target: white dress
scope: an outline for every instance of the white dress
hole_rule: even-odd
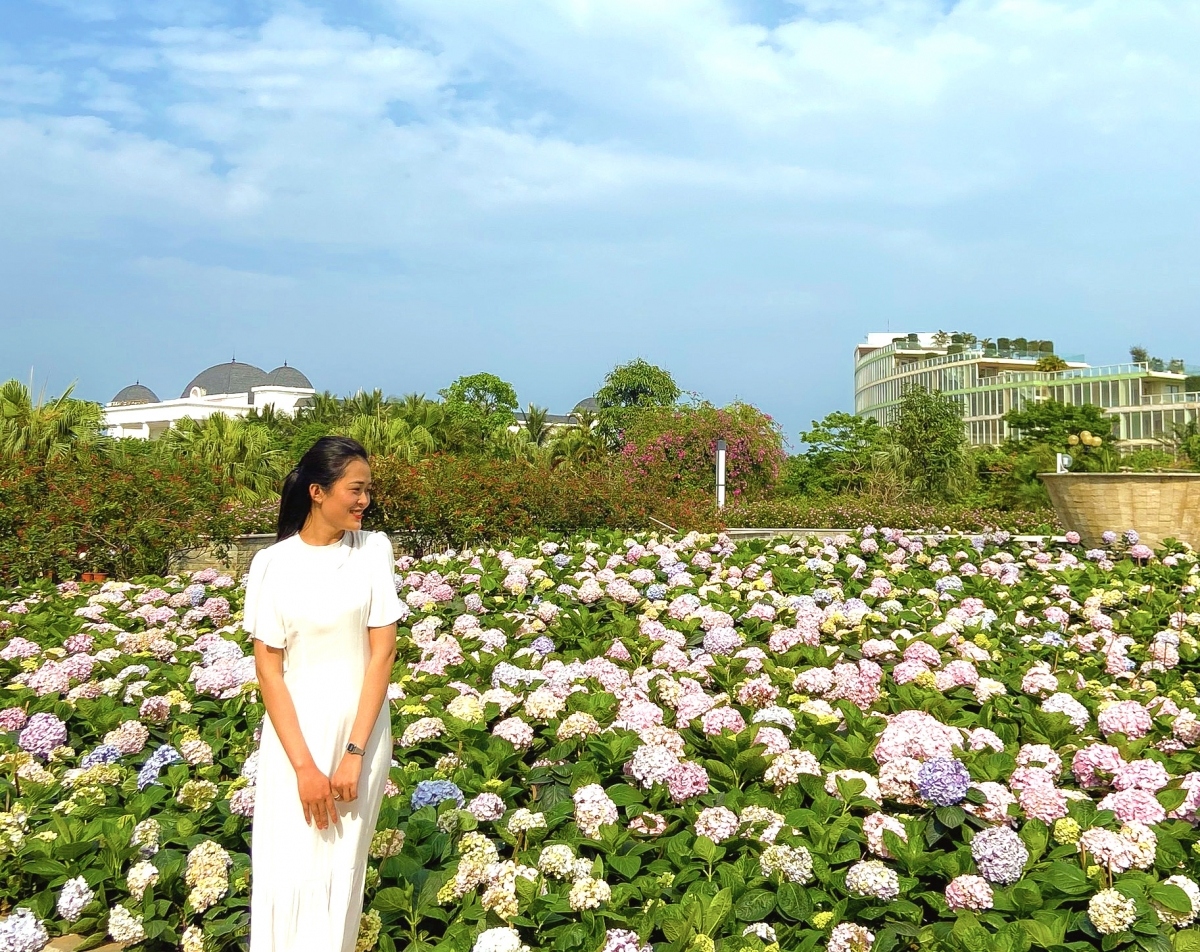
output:
[[[348,530],[337,544],[313,547],[295,534],[257,553],[250,567],[245,600],[244,626],[256,639],[284,651],[284,679],[296,709],[302,734],[318,768],[330,777],[343,756],[357,711],[369,655],[368,627],[384,627],[399,619],[402,612],[394,585],[394,564],[390,540],[382,533]],[[383,798],[392,752],[390,714],[386,700],[365,747],[357,801],[337,807],[338,821],[322,831],[305,823],[294,771],[268,716],[263,722],[252,832],[252,878],[250,952],[353,952],[358,932],[369,847]]]

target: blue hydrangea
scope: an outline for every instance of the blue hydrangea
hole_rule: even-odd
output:
[[[560,570],[565,568],[571,564],[571,556],[561,552],[554,555],[552,559],[554,565]]]
[[[836,600],[839,594],[824,588],[819,588],[814,591],[812,597],[814,602],[818,605],[827,605]]]
[[[201,605],[205,598],[206,590],[203,584],[195,583],[186,587],[184,591],[193,607],[197,607]]]
[[[411,806],[414,811],[427,806],[436,806],[445,800],[454,799],[460,809],[465,805],[465,797],[457,785],[450,781],[438,779],[439,780],[425,780],[418,783],[411,796]]]
[[[936,590],[940,593],[944,593],[953,590],[961,590],[963,587],[963,581],[958,575],[946,575],[936,581],[935,586]]]
[[[917,785],[921,796],[939,806],[949,806],[961,802],[965,797],[970,786],[971,780],[968,770],[959,760],[951,758],[933,758],[922,764],[917,777]]]
[[[646,591],[646,596],[650,601],[664,600],[667,596],[667,587],[660,583],[654,583],[649,586]]]
[[[120,758],[121,753],[115,746],[107,744],[101,744],[81,759],[81,766],[86,769],[94,766],[111,764]]]
[[[1127,544],[1132,546],[1138,543],[1140,539],[1139,533],[1135,530],[1131,528],[1124,532],[1124,538]]]
[[[162,745],[150,756],[140,770],[138,775],[137,784],[139,790],[157,782],[161,771],[167,765],[181,761],[182,757],[176,749],[169,745]]]
[[[539,654],[543,656],[547,655],[555,650],[555,645],[552,639],[545,635],[540,635],[531,642],[530,647]]]
[[[1061,648],[1066,647],[1068,643],[1061,633],[1056,631],[1050,631],[1043,634],[1040,639],[1040,643],[1044,646],[1050,647]]]

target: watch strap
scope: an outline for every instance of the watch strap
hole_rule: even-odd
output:
[[[361,756],[365,755],[365,750],[352,742],[349,742],[346,747],[346,752],[352,754]]]

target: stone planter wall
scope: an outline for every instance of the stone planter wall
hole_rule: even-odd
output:
[[[1089,473],[1041,474],[1060,522],[1067,528],[1079,532],[1086,544],[1100,546],[1103,531],[1135,529],[1147,545],[1155,546],[1170,537],[1200,549],[1200,473]]]

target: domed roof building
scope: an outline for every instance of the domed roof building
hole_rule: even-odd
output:
[[[148,388],[138,383],[122,388],[109,402],[108,406],[131,406],[160,403],[159,398]]]
[[[181,393],[181,400],[190,397],[221,394],[248,393],[255,387],[267,385],[271,382],[266,371],[252,364],[238,362],[234,360],[228,363],[215,365],[204,370],[197,374]]]
[[[285,362],[282,366],[274,369],[268,375],[268,381],[272,384],[278,386],[314,389],[310,381],[301,371],[289,366]]]
[[[305,405],[316,391],[306,375],[285,363],[269,373],[253,364],[233,360],[207,368],[195,375],[177,399],[161,401],[152,390],[138,382],[119,391],[104,409],[104,423],[109,436],[154,439],[184,418],[203,420],[216,413],[244,417],[252,410],[272,406],[277,413],[293,415],[299,406]]]

